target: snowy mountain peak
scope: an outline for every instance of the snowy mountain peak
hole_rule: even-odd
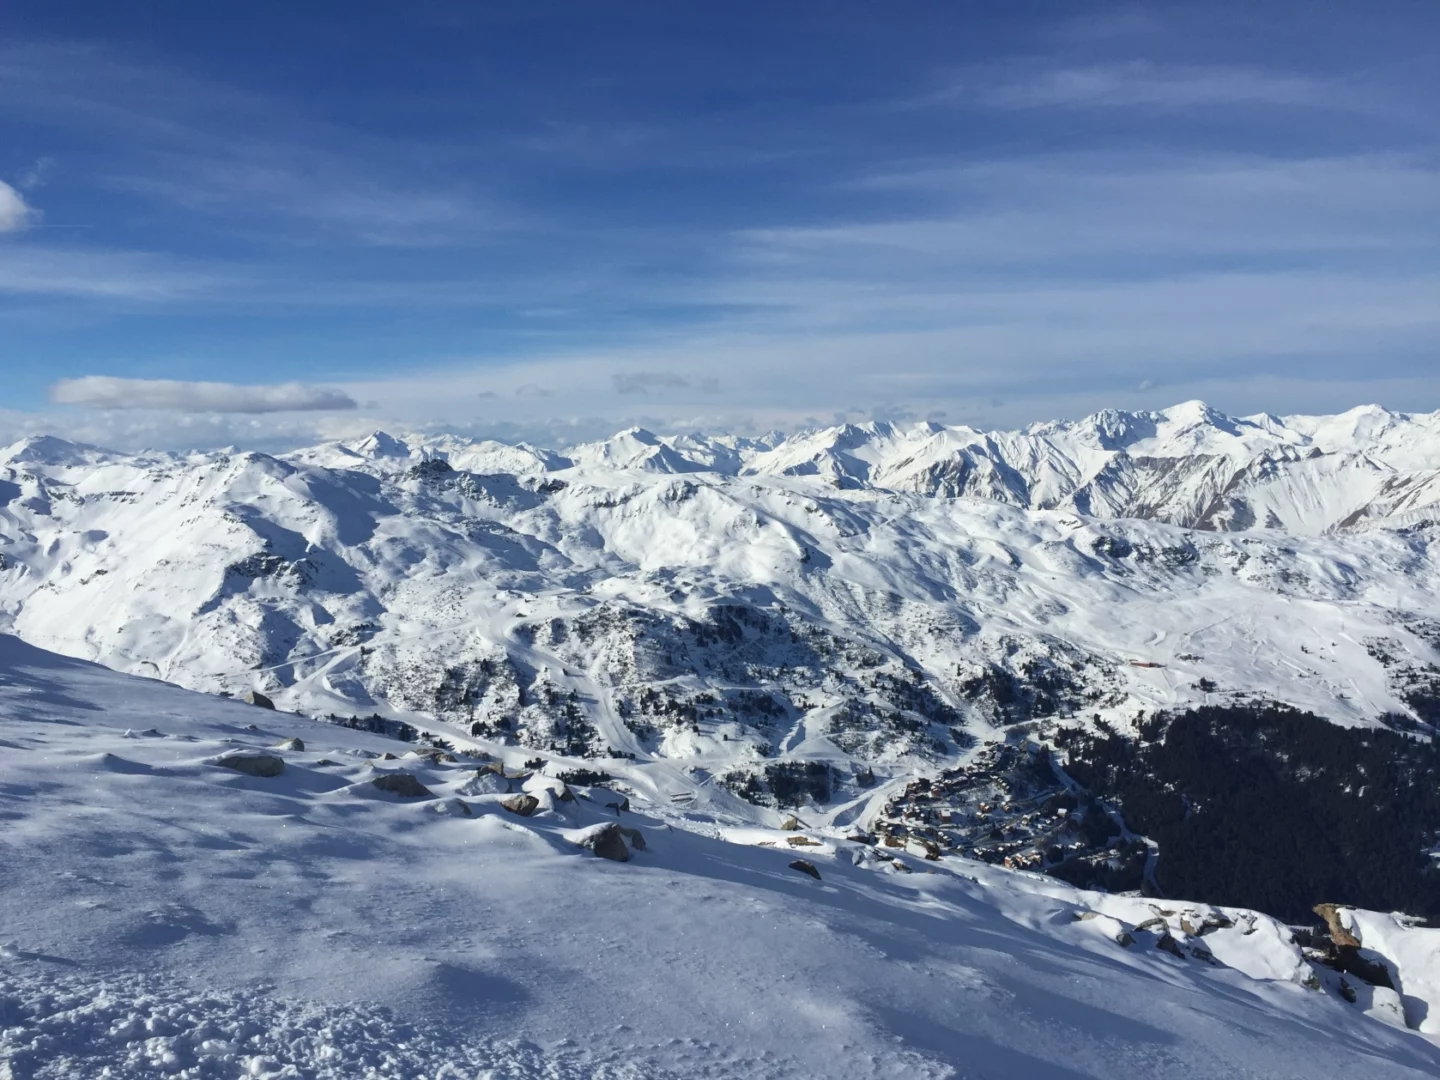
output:
[[[377,430],[370,435],[355,443],[352,448],[356,453],[369,458],[408,458],[412,456],[411,448],[407,443],[390,435],[386,432]]]
[[[31,465],[78,466],[102,461],[110,456],[111,452],[95,446],[70,441],[47,435],[29,437],[0,449],[0,462]]]

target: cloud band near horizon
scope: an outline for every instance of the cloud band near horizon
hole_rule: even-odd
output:
[[[293,382],[275,385],[244,385],[220,382],[138,379],[101,376],[86,376],[57,381],[50,389],[50,398],[55,404],[101,409],[137,409],[174,411],[186,413],[228,413],[257,414],[282,412],[355,410],[358,403],[343,391]]]

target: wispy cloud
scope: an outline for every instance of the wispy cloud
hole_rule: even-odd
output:
[[[636,371],[612,374],[612,383],[619,394],[645,394],[651,389],[682,389],[690,386],[689,380],[673,372],[665,371]]]
[[[176,301],[201,295],[219,287],[220,279],[213,269],[184,259],[138,252],[58,247],[19,242],[0,245],[0,294],[83,298],[89,300],[155,303]]]
[[[343,391],[294,383],[274,385],[243,385],[215,382],[134,379],[103,376],[88,376],[58,381],[51,387],[50,398],[57,404],[103,409],[171,410],[188,413],[230,413],[253,414],[278,412],[352,410],[357,408],[356,401]]]
[[[441,170],[432,147],[319,122],[264,96],[152,63],[139,63],[96,45],[19,43],[0,47],[0,113],[84,135],[90,144],[108,149],[106,169],[94,179],[111,190],[139,194],[163,205],[224,217],[223,229],[291,244],[304,240],[295,227],[308,226],[329,243],[408,247],[473,242],[495,227],[511,227],[523,217],[512,207],[502,215],[493,197],[453,170]]]
[[[141,194],[174,207],[249,222],[250,235],[285,238],[285,222],[304,223],[318,230],[325,241],[386,247],[436,247],[475,242],[484,232],[499,227],[500,216],[492,200],[458,190],[429,190],[376,174],[366,176],[367,164],[309,150],[273,145],[223,151],[217,155],[166,154],[167,168],[150,174],[132,172],[109,179],[112,188]],[[288,243],[303,240],[291,232]]]
[[[949,92],[951,96],[994,107],[1012,109],[1059,107],[1079,108],[1145,106],[1164,108],[1235,105],[1320,106],[1353,105],[1353,93],[1344,97],[1326,82],[1302,75],[1242,67],[1214,66],[1162,65],[1145,59],[1125,62],[1044,70],[992,81],[975,76],[960,80]]]
[[[32,165],[20,176],[17,186],[23,191],[32,191],[43,187],[56,167],[56,162],[54,158],[49,156],[42,156],[34,161]]]
[[[852,267],[874,270],[877,258],[906,259],[910,277],[936,279],[937,264],[913,261],[920,256],[941,261],[951,274],[993,266],[1044,265],[1049,273],[1066,258],[1089,257],[1076,272],[1103,272],[1104,260],[1149,255],[1165,261],[1148,265],[1149,272],[1164,272],[1188,260],[1226,256],[1235,259],[1329,251],[1391,255],[1402,250],[1434,252],[1440,242],[1440,169],[1424,159],[1385,155],[1284,159],[1218,154],[1142,158],[1122,153],[1086,153],[948,163],[928,162],[858,180],[856,186],[879,192],[907,192],[908,216],[882,215],[829,225],[743,231],[738,234],[746,257],[784,272],[826,258],[836,272],[847,257]]]

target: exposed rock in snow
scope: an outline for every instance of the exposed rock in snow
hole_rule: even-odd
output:
[[[568,835],[571,842],[593,852],[596,856],[614,861],[625,862],[630,859],[630,851],[620,827],[613,823],[601,823],[586,828]]]
[[[432,797],[434,793],[417,779],[416,775],[406,772],[394,772],[377,775],[370,781],[374,787],[382,791],[408,798]]]
[[[1324,920],[1334,946],[1346,948],[1358,948],[1361,943],[1344,923],[1341,916],[1342,908],[1334,904],[1324,903],[1315,905],[1314,912]]]
[[[220,756],[212,764],[252,776],[268,778],[278,776],[283,772],[285,767],[283,759],[275,755],[252,751],[237,751]]]
[[[517,794],[502,801],[501,804],[504,809],[520,816],[528,817],[534,814],[540,807],[540,801],[537,797],[527,794]]]

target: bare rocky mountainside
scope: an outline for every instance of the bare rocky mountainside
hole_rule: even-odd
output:
[[[835,825],[888,823],[922,841],[1115,887],[1165,888],[1139,830],[1123,826],[1119,766],[1088,770],[1109,785],[1070,812],[1077,785],[1062,763],[1100,738],[1163,740],[1166,718],[1197,708],[1244,711],[1283,705],[1346,727],[1426,733],[1440,718],[1440,414],[1403,415],[1370,406],[1332,417],[1227,417],[1193,401],[1158,413],[1104,412],[1080,421],[989,433],[931,424],[842,426],[785,437],[659,437],[639,429],[563,452],[446,437],[372,437],[274,456],[256,453],[120,453],[39,437],[0,450],[0,628],[43,648],[209,693],[265,695],[281,708],[391,731],[425,728],[470,745],[519,748],[581,774],[610,775],[625,763],[632,783],[701,814],[762,817],[800,807]],[[939,802],[914,786],[947,776]],[[1004,793],[1019,784],[1034,795],[1023,807]],[[1103,815],[1082,804],[1102,795]]]

